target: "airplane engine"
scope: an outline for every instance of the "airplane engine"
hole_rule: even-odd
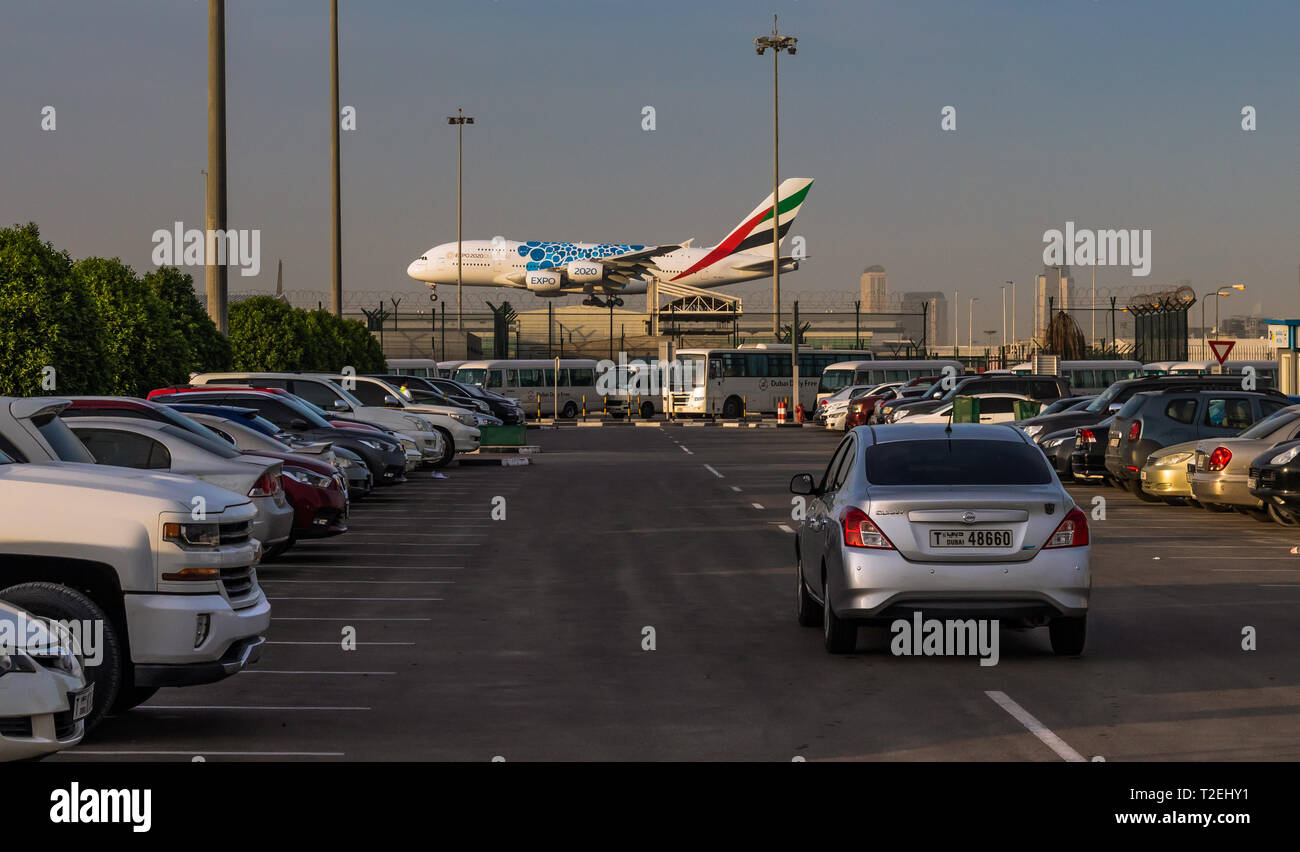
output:
[[[567,276],[573,284],[584,286],[601,284],[604,277],[604,268],[601,264],[586,262],[575,262],[569,264],[567,268]]]
[[[536,294],[544,296],[552,295],[560,295],[565,276],[563,271],[549,270],[539,270],[526,273],[525,284],[528,290]]]

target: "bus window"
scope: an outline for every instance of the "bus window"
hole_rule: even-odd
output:
[[[556,384],[556,370],[553,368],[546,368],[544,371],[544,387],[554,387]]]
[[[856,382],[861,383],[855,378],[853,370],[848,369],[836,369],[823,372],[818,389],[818,393],[833,393]]]
[[[709,379],[720,379],[724,377],[724,371],[722,359],[710,359],[709,364]]]
[[[539,369],[528,368],[518,370],[518,387],[522,388],[545,387],[543,370]]]
[[[503,371],[499,369],[489,371],[487,386],[491,388],[499,388],[503,386]]]
[[[771,377],[792,377],[791,362],[789,355],[781,355],[773,354],[765,356],[757,356],[766,358],[765,375]]]
[[[572,368],[568,370],[571,386],[578,387],[587,387],[594,386],[595,382],[595,374],[593,369],[589,368]]]
[[[723,372],[725,377],[747,377],[745,355],[738,353],[723,353],[722,358]]]
[[[751,354],[746,356],[746,376],[758,378],[773,375],[769,362],[772,356],[767,356],[759,354]]]

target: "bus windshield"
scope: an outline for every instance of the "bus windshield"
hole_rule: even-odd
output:
[[[854,371],[850,368],[844,369],[827,369],[823,374],[818,389],[818,393],[829,393],[837,391],[854,383]]]

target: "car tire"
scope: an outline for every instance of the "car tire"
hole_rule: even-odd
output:
[[[435,427],[436,431],[443,437],[444,449],[442,455],[430,465],[436,468],[446,467],[454,457],[456,452],[454,439],[449,431],[440,427]]]
[[[823,597],[822,616],[823,635],[825,647],[828,652],[834,654],[847,654],[855,651],[857,636],[857,625],[852,621],[840,618],[834,613],[827,582],[823,580],[822,593]]]
[[[578,413],[578,407],[576,403],[572,401],[568,401],[563,405],[561,416],[565,419],[573,419],[577,417]]]
[[[647,401],[642,403],[640,411],[640,415],[642,419],[651,419],[655,416],[655,411],[653,403]]]
[[[1058,656],[1078,656],[1082,654],[1086,643],[1087,625],[1087,615],[1078,617],[1062,617],[1053,619],[1049,623],[1049,634],[1053,653]]]
[[[722,417],[728,419],[735,419],[742,416],[743,408],[743,404],[740,398],[735,396],[731,396],[725,400],[722,410]]]
[[[94,685],[93,705],[90,713],[85,719],[85,731],[89,732],[98,725],[116,700],[122,685],[125,656],[116,634],[115,626],[100,606],[79,591],[60,584],[45,582],[29,582],[15,585],[0,591],[0,598],[35,615],[60,621],[103,623],[102,661],[96,666],[84,665],[85,679]]]
[[[1260,508],[1250,508],[1248,507],[1243,509],[1244,513],[1255,520],[1266,523],[1272,521],[1266,509]]]
[[[1233,511],[1232,507],[1227,505],[1214,503],[1203,503],[1203,507],[1207,510],[1214,513],[1225,513]]]
[[[279,543],[269,548],[265,549],[262,557],[263,561],[273,560],[288,551],[294,542],[290,539]]]
[[[797,620],[800,626],[807,627],[817,627],[822,625],[822,615],[821,608],[809,592],[803,578],[801,556],[796,552],[797,606],[796,610]]]
[[[1270,502],[1267,506],[1266,510],[1270,519],[1276,523],[1285,526],[1295,526],[1300,523],[1296,518]],[[1,592],[0,596],[4,596]]]

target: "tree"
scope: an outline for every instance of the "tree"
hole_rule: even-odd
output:
[[[143,280],[167,308],[173,325],[180,331],[189,351],[185,363],[186,371],[193,373],[231,369],[232,352],[229,340],[219,332],[197,297],[192,276],[174,267],[164,266],[146,274]]]
[[[189,348],[179,329],[173,325],[166,306],[131,268],[117,259],[89,257],[72,264],[72,278],[92,297],[104,322],[111,368],[107,383],[99,392],[116,395],[143,396],[152,388],[188,381]]]
[[[1045,340],[1045,351],[1056,355],[1062,360],[1074,360],[1083,359],[1086,355],[1086,341],[1082,332],[1075,320],[1068,314],[1062,311],[1057,313],[1051,320],[1046,331]]]
[[[22,396],[55,393],[84,394],[101,392],[112,370],[104,323],[90,294],[76,285],[71,275],[72,261],[68,253],[57,251],[51,243],[41,241],[38,227],[33,222],[23,226],[0,229],[0,394]]]
[[[297,310],[282,301],[270,296],[258,296],[231,303],[229,310],[229,334],[234,369],[240,371],[291,371],[300,369],[304,362],[306,334],[303,318],[305,312]]]

